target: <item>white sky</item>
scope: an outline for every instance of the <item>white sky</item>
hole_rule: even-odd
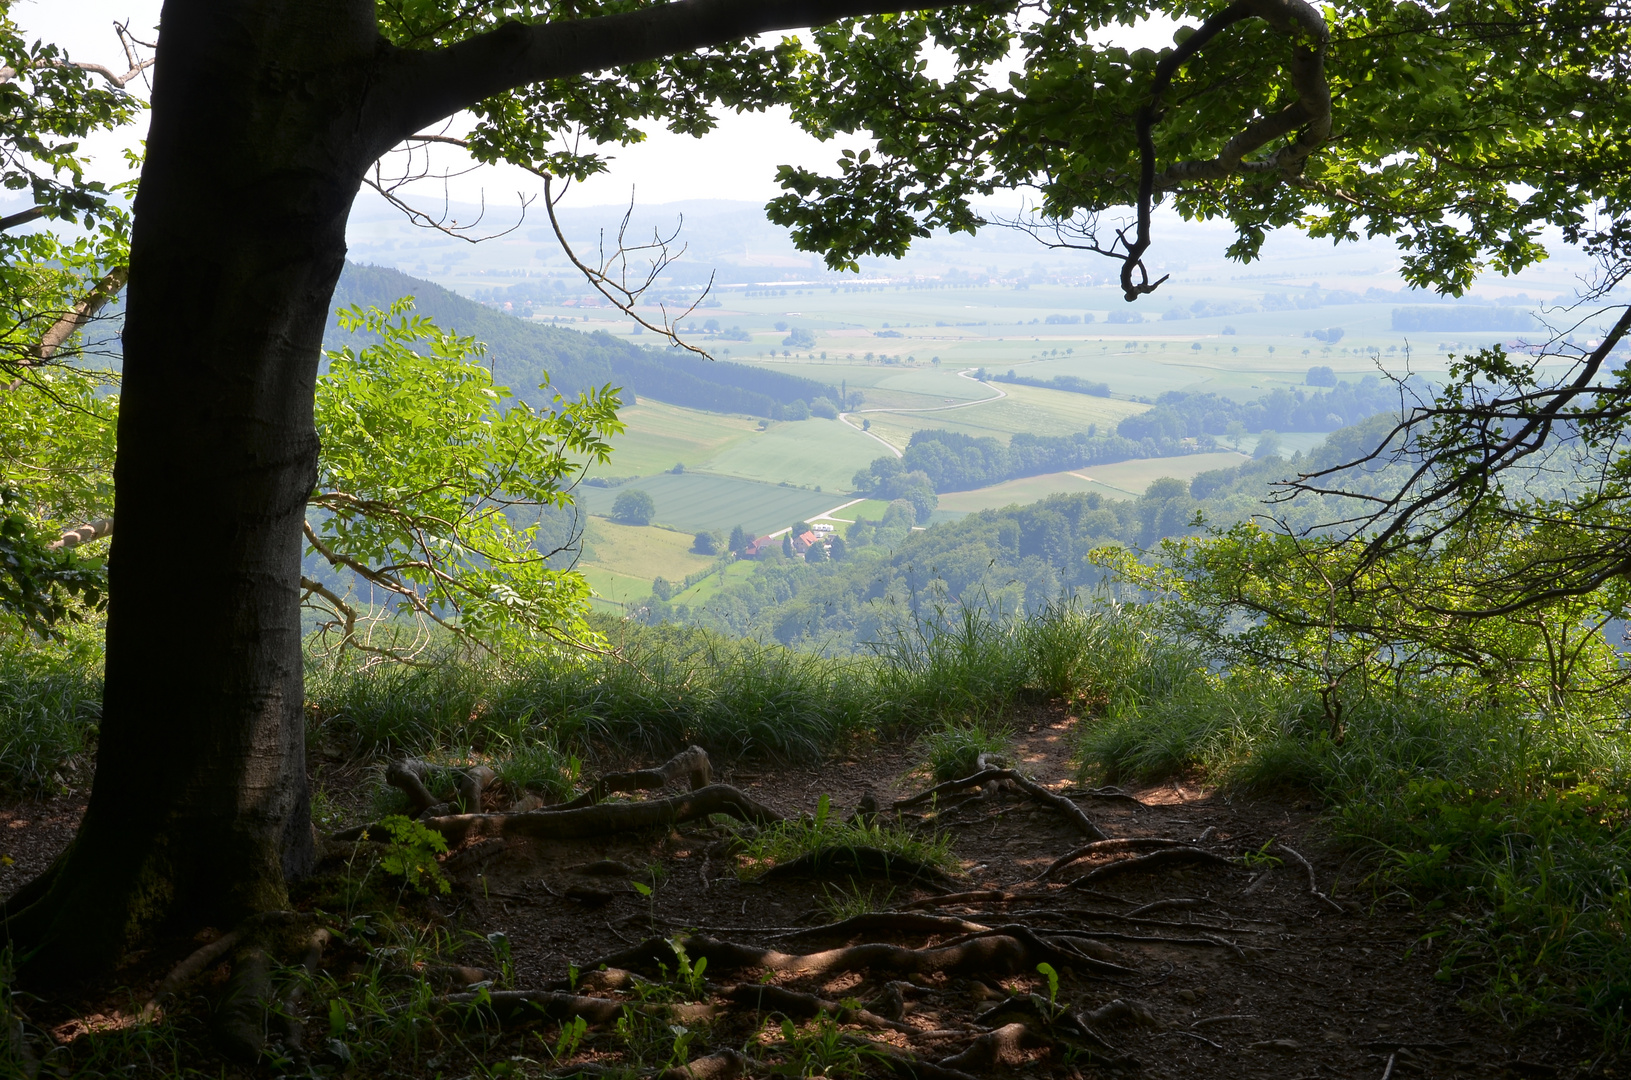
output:
[[[722,116],[719,129],[702,139],[674,135],[658,127],[643,144],[606,151],[615,157],[608,175],[595,178],[570,193],[566,207],[627,206],[632,192],[642,208],[691,199],[766,201],[781,193],[774,180],[777,165],[791,164],[829,171],[843,143],[821,144],[792,125],[784,112]],[[153,41],[162,0],[15,0],[11,14],[29,37],[45,39],[64,47],[72,58],[119,66],[125,62],[111,25],[127,20],[138,37]],[[450,182],[453,201],[475,203],[485,197],[488,206],[513,206],[517,192],[541,195],[541,182],[517,168],[503,166],[482,168]],[[87,140],[86,150],[93,156],[93,175],[111,181],[128,179],[121,150],[138,145],[145,132],[145,122]],[[1164,19],[1115,33],[1118,44],[1158,47],[1171,41],[1172,23]],[[1193,230],[1174,221],[1162,226],[1167,245],[1187,243],[1216,248],[1207,257],[1221,256],[1224,243],[1215,231]],[[442,195],[439,183],[411,200],[417,204],[435,205]],[[1314,244],[1292,235],[1279,235],[1275,243]],[[1554,263],[1539,271],[1544,276],[1555,275],[1562,268]],[[1566,255],[1564,244],[1549,242],[1555,255]],[[1521,287],[1522,281],[1506,281],[1502,287]],[[359,206],[373,198],[365,189]],[[1019,202],[999,196],[995,203]]]
[[[765,201],[781,193],[774,180],[777,165],[786,164],[829,170],[845,142],[822,144],[791,124],[784,109],[765,113],[722,116],[720,127],[703,139],[674,135],[659,127],[649,131],[646,143],[607,149],[615,158],[608,175],[592,179],[570,195],[570,206],[626,205],[632,187],[641,205],[649,205],[691,199],[720,199]],[[16,0],[12,14],[28,37],[49,40],[65,48],[71,57],[119,67],[124,60],[111,24],[127,20],[137,37],[154,40],[161,0]],[[498,165],[450,182],[455,201],[478,202],[484,189],[489,204],[507,204],[517,190],[540,194],[542,186],[533,176],[513,167]],[[98,164],[98,176],[112,180],[125,179],[121,149],[139,143],[144,124],[132,129],[86,141]],[[1170,40],[1170,25],[1165,22],[1122,35],[1126,43],[1159,45]]]

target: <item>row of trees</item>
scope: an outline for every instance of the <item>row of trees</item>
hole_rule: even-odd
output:
[[[854,475],[854,489],[882,499],[905,498],[928,508],[920,513],[924,521],[935,506],[930,500],[935,493],[970,490],[1012,479],[1138,458],[1174,455],[1216,449],[1212,439],[1206,436],[1187,443],[1179,436],[1127,437],[1123,434],[1076,433],[1070,436],[1041,436],[1023,432],[1014,434],[1007,445],[991,436],[972,436],[943,429],[921,429],[913,433],[901,458],[881,457]]]
[[[1250,433],[1270,429],[1280,431],[1332,432],[1382,412],[1401,413],[1431,398],[1431,389],[1417,376],[1398,383],[1369,374],[1355,383],[1334,381],[1332,389],[1312,392],[1281,388],[1247,401],[1238,401],[1215,394],[1190,391],[1170,391],[1160,395],[1152,409],[1123,419],[1117,426],[1117,434],[1128,439],[1172,440],[1230,434],[1233,423]],[[1315,386],[1328,369],[1310,368],[1308,381]]]

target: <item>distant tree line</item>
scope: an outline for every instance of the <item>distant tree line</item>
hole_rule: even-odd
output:
[[[1004,374],[990,373],[982,369],[976,373],[976,377],[986,381],[1025,385],[1102,397],[1112,396],[1108,383],[1095,382],[1069,375],[1061,375],[1045,379],[1029,376],[1017,375],[1012,368]]]
[[[1271,431],[1331,432],[1382,412],[1397,412],[1400,407],[1400,387],[1368,375],[1356,384],[1341,382],[1329,390],[1311,392],[1300,389],[1278,388],[1256,399],[1242,402],[1209,393],[1174,391],[1159,396],[1153,409],[1121,420],[1116,433],[1126,439],[1149,439],[1168,442],[1180,439],[1224,435],[1233,421],[1242,424],[1247,432]],[[1407,389],[1426,394],[1426,386],[1412,376]]]
[[[915,431],[902,458],[880,457],[853,478],[855,488],[876,498],[911,498],[910,489],[921,484],[938,493],[976,489],[1012,479],[1144,457],[1166,456],[1217,449],[1210,436],[1185,443],[1182,437],[1129,438],[1121,434],[1099,435],[1096,431],[1065,436],[1041,436],[1017,432],[1006,446],[994,437],[973,436],[941,429]]]

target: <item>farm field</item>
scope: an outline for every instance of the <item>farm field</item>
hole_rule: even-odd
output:
[[[888,500],[866,499],[841,510],[835,515],[822,519],[843,523],[851,523],[862,518],[875,521],[881,520],[889,505]]]
[[[690,472],[679,474],[665,473],[635,481],[617,488],[579,487],[575,500],[591,514],[607,516],[618,494],[628,490],[643,490],[652,496],[656,507],[655,522],[686,532],[717,529],[727,531],[740,523],[746,530],[762,533],[785,527],[793,521],[818,514],[847,500],[842,493],[814,491],[713,474]]]
[[[1157,458],[1139,459],[1083,468],[1074,471],[1099,483],[1126,493],[1123,497],[1141,495],[1152,481],[1165,477],[1172,477],[1187,481],[1203,472],[1237,466],[1248,460],[1247,455],[1226,451],[1222,452]]]
[[[1230,452],[1135,460],[1017,479],[975,490],[940,495],[936,518],[942,520],[981,510],[1034,502],[1055,494],[1096,492],[1108,498],[1121,499],[1137,498],[1155,479],[1166,477],[1188,480],[1202,472],[1237,465],[1247,460],[1246,456]]]
[[[1140,403],[1022,385],[987,383],[984,388],[1005,393],[1006,397],[988,402],[930,412],[879,412],[866,405],[856,415],[871,422],[872,430],[896,446],[904,449],[913,431],[925,428],[943,428],[977,437],[989,436],[1007,444],[1013,433],[1022,431],[1040,435],[1067,435],[1086,431],[1095,424],[1100,431],[1111,430],[1123,418],[1146,410],[1149,406]]]
[[[680,462],[690,468],[718,454],[732,443],[757,431],[759,420],[750,417],[712,413],[670,405],[650,398],[641,398],[638,403],[620,410],[619,415],[628,429],[613,440],[614,452],[609,463],[601,471],[610,475],[648,475],[666,470]]]
[[[777,484],[783,481],[840,494],[850,490],[853,475],[887,450],[865,435],[838,420],[815,419],[773,423],[764,431],[754,431],[730,442],[723,450],[700,465],[705,471]]]
[[[690,550],[694,540],[694,532],[681,532],[654,526],[631,526],[596,517],[587,517],[585,521],[583,537],[584,548],[583,563],[618,570],[638,567],[648,583],[652,577],[661,576],[677,581],[712,564],[714,557],[695,554]]]

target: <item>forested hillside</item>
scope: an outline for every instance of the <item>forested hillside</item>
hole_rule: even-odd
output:
[[[335,293],[333,307],[372,306],[384,309],[401,296],[413,296],[418,313],[486,344],[496,382],[516,390],[523,398],[547,377],[555,390],[571,397],[588,388],[610,383],[624,387],[626,404],[636,395],[692,408],[779,418],[784,405],[838,397],[835,388],[814,381],[724,361],[707,360],[675,349],[661,351],[635,346],[602,331],[587,333],[525,321],[470,301],[440,286],[391,269],[347,264]],[[331,349],[344,343],[344,333],[331,324],[324,343]]]
[[[1280,388],[1248,401],[1235,401],[1216,394],[1179,391],[1164,393],[1156,401],[1155,408],[1120,421],[1116,432],[1124,438],[1168,440],[1224,435],[1232,423],[1239,423],[1247,433],[1266,430],[1332,432],[1384,411],[1396,412],[1419,396],[1423,401],[1431,396],[1430,388],[1416,376],[1403,381],[1403,385],[1368,375],[1355,384],[1343,381],[1330,390],[1312,392]]]
[[[646,613],[650,621],[692,622],[730,633],[772,637],[784,643],[844,652],[876,642],[893,626],[922,614],[925,606],[959,603],[1011,613],[1037,610],[1105,577],[1087,556],[1093,549],[1114,545],[1145,548],[1164,538],[1197,534],[1209,526],[1225,526],[1268,511],[1263,502],[1273,482],[1295,472],[1347,462],[1382,437],[1395,420],[1387,413],[1336,433],[1306,457],[1272,458],[1201,474],[1189,483],[1170,478],[1155,481],[1137,501],[1109,500],[1095,493],[1058,495],[1031,505],[984,511],[914,532],[915,511],[907,497],[895,501],[880,521],[860,520],[846,529],[845,542],[833,561],[773,558],[756,565],[750,577],[709,594],[705,608],[654,600]],[[1316,500],[1273,509],[1295,529],[1341,516]],[[1349,479],[1352,491],[1374,490],[1393,478],[1380,467]],[[922,445],[946,445],[933,437]]]

